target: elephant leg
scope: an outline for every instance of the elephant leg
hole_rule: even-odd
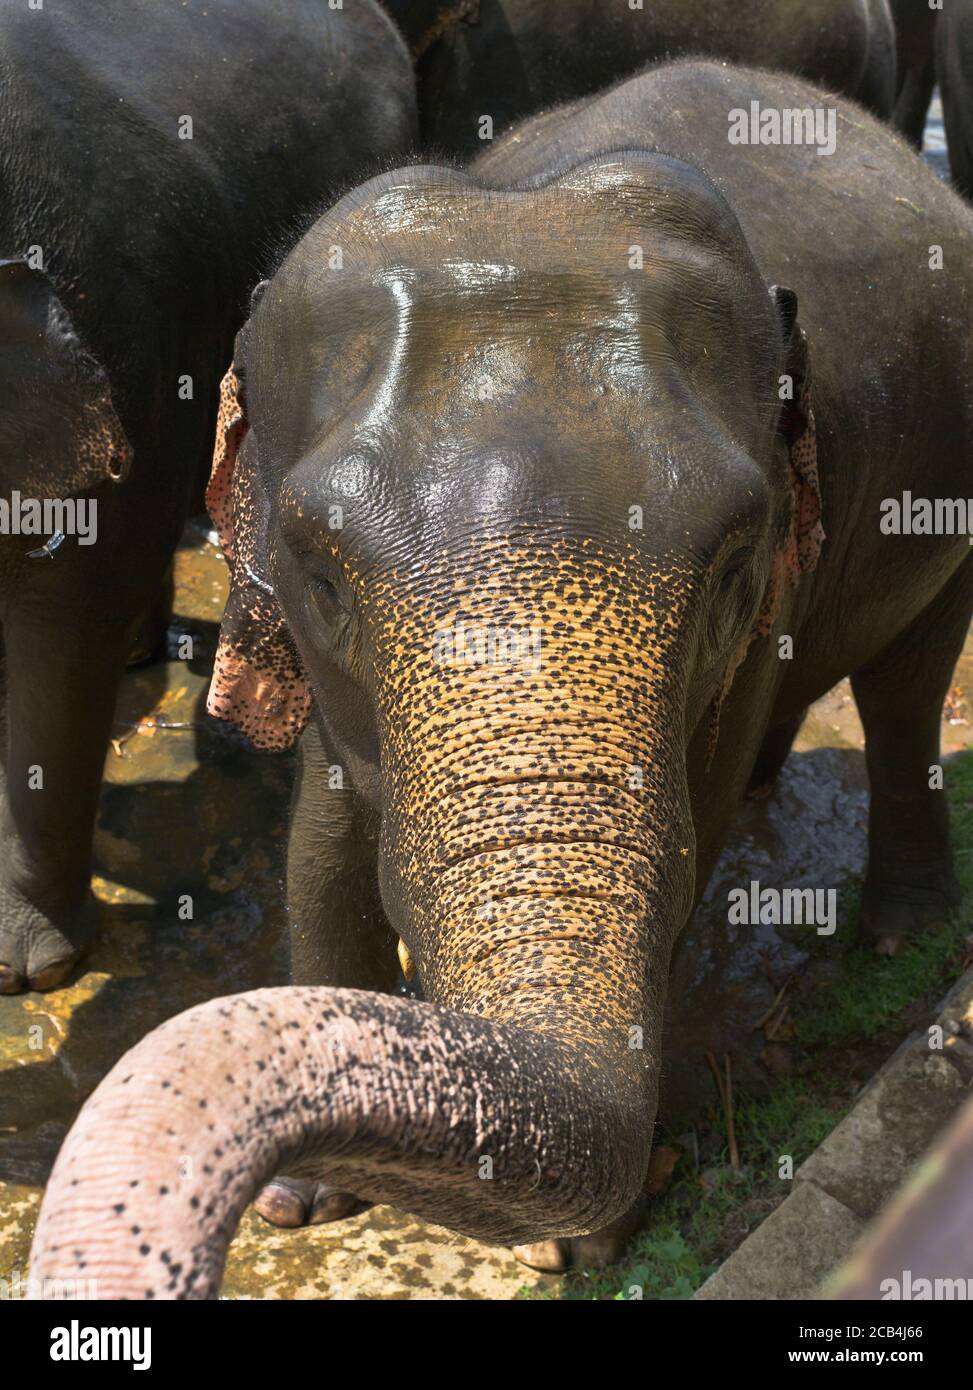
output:
[[[301,740],[289,838],[287,872],[292,982],[299,985],[328,985],[391,993],[398,979],[397,940],[385,916],[378,888],[375,838],[368,833],[368,814],[352,791],[329,786],[336,778],[334,763],[313,720]],[[290,1228],[344,1218],[368,1207],[352,1194],[337,1191],[323,1184],[278,1174],[256,1197],[254,1209],[273,1225]]]
[[[960,900],[953,866],[945,792],[936,788],[942,707],[973,613],[973,555],[965,561],[931,606],[880,655],[852,676],[852,685],[864,729],[871,796],[867,874],[862,896],[861,926],[880,954],[899,954],[911,934],[943,924]]]
[[[911,68],[902,76],[900,88],[896,98],[893,116],[893,124],[916,149],[921,151],[928,112],[935,84],[935,71],[931,54],[926,61]]]
[[[90,890],[91,843],[107,745],[129,634],[124,625],[91,618],[51,621],[48,604],[43,613],[34,605],[27,612],[14,607],[4,617],[6,734],[4,759],[5,794],[0,805],[0,993],[15,993],[27,986],[46,991],[62,983],[95,930],[95,906]]]
[[[159,659],[165,659],[167,634],[173,613],[175,591],[174,560],[169,565],[155,594],[142,614],[128,655],[127,666],[134,667]]]
[[[954,187],[968,199],[973,199],[973,29],[970,5],[965,0],[956,13],[942,14],[938,17],[935,44],[935,69],[942,100],[944,124],[951,177]]]
[[[746,794],[748,798],[757,800],[764,799],[772,793],[775,782],[787,759],[807,712],[806,707],[791,718],[771,727],[764,737],[749,780]]]

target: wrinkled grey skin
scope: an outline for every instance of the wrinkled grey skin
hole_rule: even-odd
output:
[[[97,502],[97,542],[83,547],[70,536],[51,558],[29,558],[46,536],[0,536],[0,620],[3,636],[4,791],[0,801],[0,994],[62,984],[94,930],[95,911],[89,888],[92,830],[119,678],[133,646],[145,653],[164,641],[168,613],[163,582],[194,491],[197,498],[211,453],[218,388],[259,264],[302,219],[386,154],[401,159],[415,140],[414,80],[404,46],[387,16],[369,0],[335,12],[322,0],[83,0],[39,9],[7,0],[0,4],[0,496],[63,498],[78,490],[79,427],[100,398],[111,399],[120,451],[133,454],[125,481],[80,481],[81,495]],[[31,247],[43,254],[43,269],[24,263]],[[179,139],[181,120],[193,120],[193,139]]]
[[[266,561],[316,695],[294,808],[288,884],[298,986],[212,1001],[165,1024],[121,1060],[84,1108],[54,1167],[34,1243],[32,1276],[97,1278],[102,1296],[203,1297],[216,1293],[229,1240],[246,1204],[276,1170],[409,1210],[468,1234],[586,1258],[586,1235],[622,1220],[637,1200],[649,1157],[666,969],[674,941],[705,885],[753,768],[772,776],[807,705],[850,672],[864,725],[872,801],[862,925],[885,944],[943,919],[956,895],[943,794],[930,789],[943,698],[973,609],[973,570],[967,538],[882,535],[879,504],[888,496],[965,497],[970,473],[972,214],[899,139],[852,104],[840,107],[837,152],[728,144],[729,109],[813,105],[816,92],[795,79],[699,62],[660,67],[593,100],[531,121],[466,173],[428,166],[372,180],[328,213],[289,255],[236,344],[268,522]],[[800,372],[804,328],[811,365],[826,539],[817,567],[784,593],[769,636],[754,638],[725,700],[713,752],[712,700],[758,613],[792,503],[779,380]],[[506,623],[516,612],[539,615],[547,645],[539,671],[437,668],[430,655],[431,626],[464,615]],[[388,997],[395,934],[406,940],[428,1003]],[[341,277],[327,271],[327,247],[345,247]],[[944,247],[944,269],[928,270],[930,243]],[[644,530],[629,528],[631,505],[644,507]],[[333,763],[346,769],[342,790],[325,777]],[[345,508],[339,533],[325,521],[333,505]]]
[[[887,0],[647,0],[642,10],[629,7],[628,0],[383,0],[415,53],[423,140],[432,149],[470,156],[482,149],[481,117],[490,115],[496,135],[512,123],[551,104],[589,94],[651,62],[695,54],[792,72],[835,92],[856,98],[883,118],[891,115],[895,94],[894,30]]]

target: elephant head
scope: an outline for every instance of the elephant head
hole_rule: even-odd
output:
[[[806,363],[792,295],[764,283],[729,207],[701,173],[667,157],[626,152],[594,159],[536,186],[493,191],[454,171],[423,166],[380,176],[319,220],[268,285],[239,340],[225,395],[211,496],[234,576],[211,699],[264,747],[286,746],[313,713],[342,764],[364,768],[362,793],[381,808],[380,881],[384,904],[418,971],[427,1003],[339,989],[279,989],[210,1002],[162,1026],[122,1060],[85,1107],[57,1162],[36,1237],[34,1274],[97,1277],[102,1295],[205,1296],[217,1288],[228,1241],[246,1203],[274,1171],[313,1174],[368,1199],[392,1202],[473,1236],[514,1243],[594,1230],[614,1220],[636,1198],[646,1174],[659,1068],[659,1036],[670,949],[694,902],[695,839],[686,769],[716,738],[719,705],[749,645],[759,639],[820,538]]]
[[[121,481],[129,470],[133,453],[113,406],[106,371],[81,342],[69,314],[46,275],[21,259],[0,259],[0,481],[7,496],[16,488],[23,496],[44,499],[70,496],[107,480]]]

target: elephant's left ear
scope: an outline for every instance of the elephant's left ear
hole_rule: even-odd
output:
[[[816,566],[825,537],[822,521],[822,507],[817,461],[816,431],[812,399],[812,383],[807,339],[797,318],[797,297],[793,291],[774,285],[770,291],[778,312],[786,346],[785,364],[780,383],[783,400],[779,429],[788,445],[793,503],[791,527],[784,553],[787,583],[796,584],[802,573],[812,571]]]
[[[257,473],[255,442],[250,434],[239,379],[232,366],[222,382],[213,465],[206,500],[230,573],[230,590],[223,618],[207,705],[209,713],[236,725],[258,749],[281,750],[293,745],[308,721],[311,705],[310,690],[301,661],[266,570],[265,559],[269,507]]]

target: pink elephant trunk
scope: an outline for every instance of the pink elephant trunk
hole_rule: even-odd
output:
[[[638,1070],[607,1068],[550,1038],[411,1001],[347,990],[283,987],[207,1002],[162,1025],[122,1058],[84,1107],[56,1160],[31,1251],[33,1288],[48,1280],[79,1281],[94,1298],[213,1298],[218,1292],[229,1244],[241,1215],[261,1185],[277,1171],[312,1174],[371,1200],[390,1202],[474,1237],[513,1243],[592,1230],[610,1221],[634,1201],[645,1175],[654,1077],[638,1085]]]

